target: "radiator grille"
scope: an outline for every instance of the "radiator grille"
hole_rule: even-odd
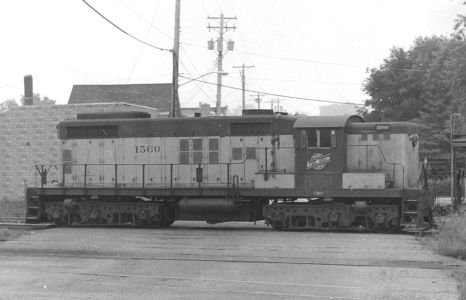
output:
[[[231,126],[231,135],[235,136],[250,135],[267,135],[271,134],[271,124],[269,123],[232,123]]]

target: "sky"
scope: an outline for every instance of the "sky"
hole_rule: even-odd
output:
[[[466,7],[458,0],[335,0],[331,1],[303,0],[181,0],[180,101],[182,107],[193,107],[202,102],[216,106],[216,52],[207,48],[207,41],[218,37],[218,31],[207,29],[208,25],[218,26],[217,21],[207,17],[237,17],[227,23],[237,28],[224,33],[224,38],[235,42],[234,50],[224,53],[223,71],[229,75],[223,76],[222,105],[228,105],[231,112],[242,105],[240,69],[232,66],[249,65],[255,67],[246,70],[246,101],[248,106],[257,107],[257,92],[302,98],[361,104],[369,97],[362,92],[362,84],[368,76],[368,69],[380,66],[393,46],[408,49],[417,36],[450,35],[457,14],[466,14]],[[13,98],[19,101],[24,92],[23,77],[29,73],[34,79],[34,92],[55,100],[60,104],[67,104],[73,84],[171,83],[172,53],[147,46],[126,35],[105,21],[80,0],[17,0],[0,2],[0,25],[2,45],[0,55],[0,102]],[[161,48],[173,49],[175,0],[87,0],[92,6],[125,31],[145,42]],[[323,102],[262,95],[261,108],[267,108],[279,97],[282,109],[292,113],[318,114]],[[203,82],[187,80],[199,77]]]

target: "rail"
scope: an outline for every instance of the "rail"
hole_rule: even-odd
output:
[[[393,166],[392,172],[393,180],[394,184],[396,181],[396,169],[397,167],[401,167],[402,179],[402,187],[404,190],[405,184],[405,170],[404,165],[398,162],[389,162],[386,157],[382,149],[379,145],[347,145],[347,147],[356,147],[365,148],[366,167],[366,171],[372,171],[372,169],[369,169],[369,150],[368,152],[369,148],[370,147],[378,149],[384,163],[384,164]]]

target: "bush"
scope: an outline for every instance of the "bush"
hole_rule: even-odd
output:
[[[458,287],[459,295],[458,299],[461,300],[466,300],[466,267],[458,267],[453,271],[452,276],[453,277],[459,282]]]
[[[462,259],[466,259],[466,216],[456,214],[452,214],[447,216],[442,217],[437,220],[438,226],[436,232],[430,239],[429,243],[437,253],[444,255]]]
[[[439,196],[449,196],[451,193],[451,181],[449,177],[448,178],[440,179],[436,179],[433,181],[434,189],[435,194]]]

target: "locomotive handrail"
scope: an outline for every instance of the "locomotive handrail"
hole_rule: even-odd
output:
[[[147,178],[146,173],[149,168],[154,167],[168,168],[170,178],[165,177],[165,184],[169,185],[172,190],[174,187],[174,176],[176,181],[174,166],[188,166],[201,168],[211,166],[219,166],[219,170],[223,175],[222,166],[226,168],[227,177],[225,182],[228,189],[231,185],[231,172],[230,168],[233,166],[245,166],[247,161],[251,159],[245,152],[242,160],[234,161],[213,163],[205,162],[200,164],[184,163],[94,163],[78,164],[70,162],[66,162],[52,165],[57,169],[56,180],[56,184],[60,181],[59,177],[61,174],[61,181],[60,186],[65,186],[67,182],[67,178],[71,168],[82,168],[85,170],[77,172],[79,175],[82,171],[83,181],[81,183],[84,188],[87,188],[89,184],[94,184],[88,180],[95,177],[89,176],[89,171],[96,167],[106,168],[110,167],[114,167],[114,177],[111,182],[99,182],[103,185],[111,185],[117,188],[122,184],[133,184],[136,182],[124,182],[120,184],[119,179],[121,179],[119,172],[119,168],[124,167],[140,167],[142,172],[142,177],[137,176],[138,182],[144,190],[147,185]],[[259,168],[258,172],[262,174],[267,181],[268,172],[276,172],[275,167],[269,168],[269,155],[272,155],[272,161],[276,161],[274,157],[278,150],[294,149],[294,146],[276,147],[271,146],[267,147],[255,147],[255,154],[253,158],[259,161],[263,158],[263,169]],[[38,164],[35,170],[40,170],[45,166]],[[225,184],[224,180],[213,184]],[[36,187],[37,185],[37,171],[35,175]],[[43,189],[45,183],[39,184]],[[259,154],[264,151],[264,155]],[[198,186],[201,187],[201,181]],[[41,182],[45,181],[41,178]],[[61,173],[59,169],[61,166]]]
[[[88,171],[89,167],[97,166],[104,167],[114,167],[114,187],[117,188],[119,187],[118,178],[118,168],[122,166],[134,166],[136,167],[141,166],[142,170],[142,181],[141,183],[143,190],[146,186],[146,180],[145,176],[146,170],[146,166],[153,166],[170,167],[170,189],[174,188],[173,179],[173,166],[184,166],[199,167],[203,166],[210,165],[226,166],[227,170],[227,182],[226,184],[229,189],[230,185],[230,165],[245,165],[246,158],[242,160],[237,162],[215,163],[188,164],[174,163],[159,163],[137,164],[133,163],[127,164],[117,164],[95,163],[82,164],[68,163],[57,164],[51,165],[57,168],[61,166],[62,172],[62,179],[61,186],[64,187],[66,182],[66,167],[69,166],[76,167],[80,167],[80,166],[84,168],[84,176],[83,187],[87,189],[88,177]],[[44,165],[35,165],[36,169],[35,173],[37,178],[37,170],[41,170]],[[40,174],[41,178],[41,188],[45,188],[44,187],[43,175]],[[201,182],[199,182],[199,187],[201,186]]]
[[[388,165],[393,165],[393,181],[396,182],[396,167],[400,165],[402,172],[402,187],[404,190],[405,182],[405,169],[403,164],[396,162],[389,162],[386,158],[384,153],[380,145],[352,145],[350,144],[346,146],[349,147],[365,147],[366,149],[365,155],[366,157],[366,168],[367,172],[369,170],[368,155],[368,148],[370,147],[374,147],[378,149],[382,157],[384,163]]]

